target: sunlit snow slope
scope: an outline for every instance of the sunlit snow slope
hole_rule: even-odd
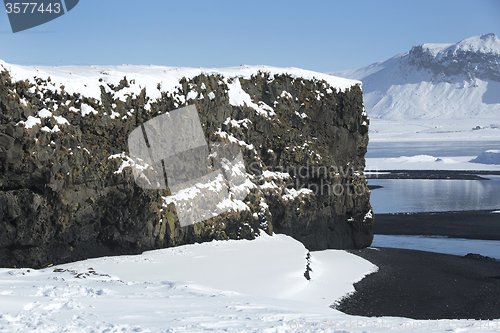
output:
[[[397,55],[390,59],[357,69],[331,73],[339,76],[363,81],[364,101],[368,114],[373,119],[397,120],[447,118],[490,117],[500,119],[500,41],[495,34],[485,34],[465,39],[455,44],[425,44],[413,47],[409,52]]]
[[[308,251],[301,243],[288,236],[280,235],[269,236],[265,235],[251,241],[245,240],[217,241],[146,252],[141,255],[98,258],[38,270],[28,269],[0,269],[0,332],[190,332],[209,331],[260,332],[293,331],[295,321],[320,322],[324,320],[349,321],[347,316],[329,307],[335,300],[355,290],[352,284],[378,268],[369,262],[345,251],[331,250],[311,253],[307,259]],[[311,270],[309,281],[304,275],[308,263]]]

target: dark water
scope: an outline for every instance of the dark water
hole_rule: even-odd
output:
[[[371,203],[376,213],[434,212],[445,211],[480,210],[500,210],[500,176],[490,176],[491,180],[438,180],[386,179],[370,179],[368,184],[384,186],[372,191]],[[403,156],[430,155],[438,157],[476,156],[487,150],[493,149],[500,150],[500,141],[430,141],[428,142],[371,142],[368,147],[367,158],[390,158]]]
[[[371,199],[371,204],[375,213],[433,212],[455,211],[474,210],[500,210],[500,176],[485,176],[491,180],[449,180],[393,179],[369,179],[369,185],[381,185],[383,188],[372,190]]]

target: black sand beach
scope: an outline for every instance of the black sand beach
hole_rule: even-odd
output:
[[[446,236],[456,238],[491,240],[500,240],[500,213],[494,214],[489,211],[467,211],[455,212],[421,213],[376,214],[374,230],[374,234],[391,235],[435,235]]]
[[[445,179],[452,180],[450,179],[459,180],[487,180],[489,175],[500,175],[500,171],[470,171],[440,170],[378,170],[374,173],[368,173],[366,176],[367,179]]]
[[[339,304],[336,309],[349,314],[368,316],[396,316],[417,319],[496,319],[500,318],[500,262],[493,260],[463,257],[412,250],[384,248],[375,249],[370,248],[351,252],[370,261],[379,267],[379,271],[366,277],[355,285],[356,293]]]
[[[343,300],[334,308],[349,314],[367,316],[397,316],[418,319],[500,319],[500,261],[476,256],[468,256],[464,257],[412,250],[385,248],[368,248],[351,252],[368,260],[379,267],[379,271],[366,277],[355,285],[356,292],[350,297]],[[480,239],[500,240],[500,214],[493,214],[489,212],[457,212],[429,214],[402,214],[376,215],[375,234],[436,235]]]

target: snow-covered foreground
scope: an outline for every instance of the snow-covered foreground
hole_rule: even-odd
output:
[[[263,235],[252,241],[216,241],[148,252],[141,255],[92,259],[39,270],[27,269],[0,269],[0,331],[5,332],[197,332],[201,331],[248,332],[330,331],[337,330],[357,332],[372,331],[379,332],[398,327],[416,331],[426,328],[444,332],[451,327],[458,333],[462,327],[472,331],[481,331],[480,323],[472,321],[418,321],[401,318],[367,318],[346,315],[329,307],[335,300],[354,290],[352,284],[378,268],[365,260],[344,251],[329,250],[310,253],[309,263],[311,280],[305,278],[307,250],[298,242],[284,235],[267,236]],[[500,325],[496,320],[491,325]],[[500,331],[499,327],[490,331]]]
[[[267,236],[264,232],[255,241],[218,241],[147,252],[141,255],[97,258],[36,271],[31,269],[3,269],[0,273],[0,294],[3,299],[1,309],[0,328],[6,331],[53,331],[94,329],[98,331],[156,331],[170,329],[174,331],[195,331],[212,329],[257,330],[286,328],[288,320],[306,318],[313,319],[343,316],[327,306],[354,289],[352,283],[378,268],[363,259],[343,251],[324,251],[312,253],[309,259],[311,281],[307,280],[304,275],[308,263],[307,256],[308,252],[302,244],[285,235]]]
[[[249,295],[309,302],[322,306],[329,306],[337,299],[354,290],[352,283],[359,280],[367,274],[376,270],[376,266],[365,260],[343,251],[331,250],[311,253],[310,265],[313,270],[310,274],[312,279],[310,283],[304,276],[308,262],[307,258],[308,251],[303,245],[292,238],[284,235],[269,236],[261,231],[261,236],[252,241],[243,240],[215,241],[147,252],[139,256],[125,256],[101,258],[59,266],[63,269],[76,269],[84,272],[90,264],[95,270],[103,271],[124,281],[144,282],[149,281],[184,281],[219,290],[228,290]]]

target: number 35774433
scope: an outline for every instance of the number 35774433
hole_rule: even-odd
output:
[[[56,2],[57,3],[52,3],[44,4],[43,2],[39,4],[37,3],[5,3],[6,9],[7,14],[26,14],[43,13],[47,12],[48,13],[53,13],[57,14],[61,12],[61,4]]]

